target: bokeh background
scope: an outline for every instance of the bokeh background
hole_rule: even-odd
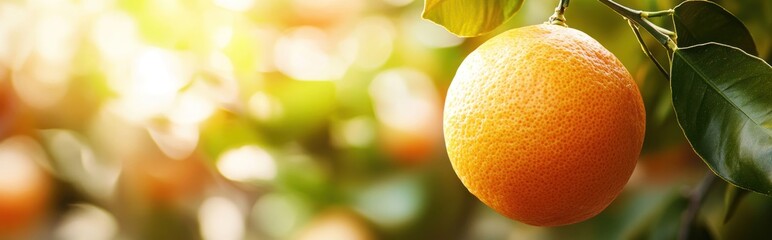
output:
[[[531,227],[502,217],[485,206],[467,192],[453,173],[444,150],[441,115],[444,95],[458,65],[468,53],[485,40],[506,29],[545,22],[558,2],[528,0],[516,17],[495,32],[478,38],[460,39],[421,18],[422,0],[4,0],[0,2],[0,239],[219,239],[330,239],[674,239],[690,192],[705,174],[708,168],[692,153],[674,119],[666,81],[643,54],[626,22],[597,1],[572,1],[567,15],[569,25],[588,33],[617,55],[638,81],[647,107],[647,135],[640,161],[624,192],[605,212],[586,222],[558,228]],[[743,199],[733,218],[724,222],[724,182],[713,184],[693,226],[697,238],[740,239],[772,236],[772,198],[752,193]],[[769,62],[771,54],[772,2],[763,0],[719,1],[748,25],[762,55]],[[639,9],[666,9],[678,3],[670,0],[618,1]],[[650,46],[658,45],[646,36]]]

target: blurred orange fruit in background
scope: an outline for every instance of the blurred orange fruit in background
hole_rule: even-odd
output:
[[[441,100],[429,75],[419,70],[408,68],[398,68],[385,71],[375,77],[370,86],[370,91],[376,116],[380,123],[379,134],[382,148],[400,164],[409,165],[416,165],[430,160],[430,156],[441,143],[441,127],[436,124],[441,119]]]
[[[543,24],[510,30],[489,40],[473,52],[463,61],[449,89],[445,105],[444,128],[447,149],[453,168],[465,186],[484,203],[507,217],[532,225],[551,226],[571,224],[593,217],[607,207],[623,188],[632,173],[642,146],[645,124],[644,106],[638,88],[629,73],[616,57],[591,37],[580,31],[562,26]]]
[[[27,234],[31,234],[37,222],[43,218],[47,210],[50,197],[51,183],[50,176],[36,163],[44,157],[42,149],[32,138],[25,136],[14,136],[0,142],[0,239],[14,239],[18,237],[28,238]]]
[[[149,158],[145,158],[126,164],[123,176],[125,184],[141,196],[147,197],[151,202],[159,204],[178,204],[182,201],[200,199],[208,181],[211,179],[206,165],[195,155],[181,160],[176,160],[163,157]]]

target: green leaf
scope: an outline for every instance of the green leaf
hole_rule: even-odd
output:
[[[727,184],[724,198],[725,216],[723,221],[725,223],[729,221],[733,215],[739,204],[744,197],[748,195],[749,191],[739,188],[731,184]]]
[[[671,86],[676,117],[690,143],[696,152],[706,163],[714,173],[736,186],[764,194],[772,195],[772,67],[759,58],[749,55],[737,48],[717,43],[708,43],[679,49],[674,52],[671,73]]]
[[[721,43],[739,48],[748,53],[757,56],[759,55],[752,37],[749,31],[741,21],[725,9],[717,4],[709,1],[685,1],[674,8],[674,15],[673,19],[677,36],[677,45],[680,47],[686,47],[704,43],[713,42]]]
[[[522,6],[523,0],[425,0],[424,8],[422,16],[426,19],[438,24],[446,28],[450,32],[461,37],[472,37],[481,35],[490,32],[510,19]]]

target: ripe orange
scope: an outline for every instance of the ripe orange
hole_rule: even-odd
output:
[[[505,216],[531,225],[554,226],[576,223],[593,217],[607,207],[623,188],[632,173],[642,146],[645,124],[645,113],[640,93],[630,74],[616,57],[591,37],[580,31],[562,26],[544,24],[519,28],[505,32],[487,41],[469,55],[460,66],[447,94],[444,115],[444,131],[447,150],[453,167],[463,184],[483,202]]]

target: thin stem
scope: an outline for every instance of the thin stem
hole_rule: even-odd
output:
[[[673,51],[677,49],[676,45],[669,35],[669,31],[666,33],[661,32],[661,28],[648,21],[647,19],[642,17],[643,11],[632,9],[625,6],[619,4],[611,0],[598,0],[602,3],[606,5],[616,12],[621,15],[625,18],[634,22],[645,30],[649,33],[664,47],[670,51]]]
[[[652,12],[642,11],[640,15],[641,15],[642,18],[651,18],[656,17],[669,16],[674,14],[674,10],[672,9],[667,9],[669,10],[656,11]]]
[[[692,191],[689,197],[689,205],[685,212],[683,213],[681,221],[681,225],[679,231],[678,240],[685,240],[689,238],[690,231],[694,221],[696,218],[700,208],[710,188],[716,180],[716,176],[712,171],[707,171],[706,175],[700,183],[697,188]]]
[[[548,23],[556,25],[567,26],[565,16],[564,18],[565,9],[568,8],[570,0],[560,0],[559,4],[555,9],[555,11],[553,15],[549,18]]]
[[[635,34],[638,41],[641,46],[643,51],[655,64],[658,70],[664,75],[666,79],[670,79],[669,74],[652,53],[644,41],[639,31],[637,26],[630,20],[628,19],[627,21],[629,25]]]
[[[651,24],[658,30],[658,31],[664,34],[669,36],[671,39],[675,37],[676,35],[676,33],[667,29],[663,28],[659,26]],[[648,22],[648,20],[644,19],[644,20]]]

